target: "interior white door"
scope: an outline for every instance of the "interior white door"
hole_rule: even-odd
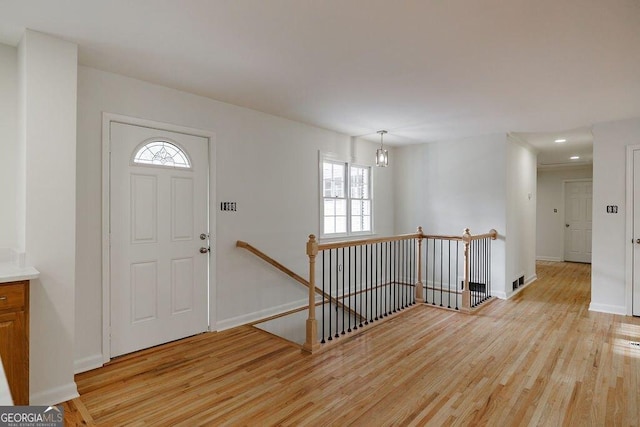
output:
[[[634,150],[633,153],[633,214],[633,257],[632,286],[632,314],[635,316],[640,316],[640,150]]]
[[[209,263],[208,216],[208,142],[206,138],[127,124],[112,122],[110,126],[110,280],[111,358],[202,332],[208,330],[208,269]]]
[[[592,227],[592,181],[565,182],[565,244],[564,257],[565,261],[591,263]]]

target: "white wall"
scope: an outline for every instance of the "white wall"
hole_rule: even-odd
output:
[[[536,260],[562,261],[564,257],[564,239],[565,227],[564,212],[565,208],[564,191],[564,182],[568,180],[593,178],[593,170],[592,165],[554,169],[539,169],[537,175],[536,241]]]
[[[537,155],[531,147],[508,136],[506,150],[506,211],[507,221],[505,234],[506,238],[506,297],[513,293],[512,282],[524,275],[526,285],[536,278],[535,267],[536,205],[536,173]]]
[[[401,147],[395,150],[396,163],[395,171],[395,233],[413,233],[418,225],[423,226],[425,233],[462,235],[464,228],[469,227],[473,235],[485,233],[494,227],[500,235],[492,245],[492,287],[494,295],[505,297],[505,245],[504,236],[506,231],[506,136],[501,134]]]
[[[594,143],[593,158],[593,217],[591,310],[623,314],[627,313],[625,274],[626,268],[625,255],[632,236],[626,236],[626,199],[626,146],[640,144],[640,118],[597,124],[593,126]],[[618,214],[606,214],[606,205],[619,205]]]
[[[17,199],[17,176],[19,172],[17,159],[18,155],[18,126],[17,122],[18,106],[18,80],[17,49],[0,43],[0,151],[4,160],[0,169],[0,248],[17,248],[18,244]]]
[[[30,293],[30,403],[42,405],[57,403],[78,396],[73,376],[75,269],[75,200],[77,56],[77,46],[37,32],[26,31],[18,47],[21,60],[19,78],[25,90],[20,92],[22,98],[20,143],[25,153],[24,161],[25,239],[26,263],[40,270],[40,278],[31,282]]]
[[[288,305],[305,304],[306,289],[247,252],[235,247],[236,240],[247,241],[304,277],[308,275],[308,261],[304,252],[308,234],[318,234],[318,150],[335,153],[346,158],[353,157],[372,161],[377,144],[358,140],[353,141],[347,136],[190,94],[86,67],[79,67],[78,88],[77,208],[76,364],[77,371],[101,363],[102,326],[101,241],[101,130],[102,112],[110,112],[215,132],[217,174],[214,179],[217,201],[237,201],[237,212],[217,212],[217,229],[213,231],[216,265],[217,300],[213,301],[217,329],[226,328],[276,312]],[[391,150],[391,166],[385,169],[374,168],[375,200],[375,225],[378,235],[393,234],[392,184],[395,154]]]

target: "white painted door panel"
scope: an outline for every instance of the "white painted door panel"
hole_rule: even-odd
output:
[[[208,327],[208,273],[209,255],[200,253],[200,247],[209,247],[208,239],[200,240],[200,233],[208,234],[208,142],[206,138],[137,126],[112,122],[110,130],[111,159],[110,166],[111,183],[110,224],[111,357],[124,354],[206,331]],[[191,168],[182,168],[138,164],[133,162],[133,156],[142,143],[153,139],[171,142],[185,151],[191,162]]]
[[[565,252],[564,257],[566,261],[590,263],[591,259],[592,208],[592,181],[565,182]]]
[[[632,314],[635,316],[640,316],[640,243],[637,243],[640,238],[640,150],[634,150],[633,153],[633,244],[633,250],[632,293]]]

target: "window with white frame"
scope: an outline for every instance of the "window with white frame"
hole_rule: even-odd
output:
[[[330,159],[325,157],[322,161],[321,176],[321,236],[328,237],[348,236],[354,234],[370,234],[372,230],[372,200],[371,167],[353,164],[347,162]]]

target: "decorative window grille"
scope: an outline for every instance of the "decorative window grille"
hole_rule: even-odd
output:
[[[133,159],[134,163],[139,164],[160,166],[178,168],[191,168],[191,163],[187,154],[180,148],[176,145],[170,142],[162,140],[155,140],[145,144],[138,149]]]
[[[371,167],[357,165],[325,158],[322,163],[321,187],[322,191],[321,210],[321,236],[330,237],[346,236],[354,234],[370,234],[372,230],[372,212]]]
[[[371,208],[370,185],[370,167],[352,166],[350,168],[351,226],[351,232],[371,232]]]

